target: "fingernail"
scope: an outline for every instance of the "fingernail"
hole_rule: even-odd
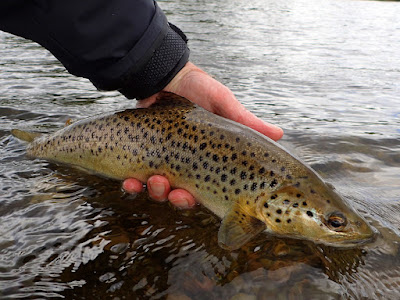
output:
[[[165,192],[165,185],[162,183],[158,183],[156,182],[151,184],[151,190],[153,195],[159,197],[163,196]]]
[[[182,209],[186,209],[190,208],[189,203],[187,199],[179,199],[174,201],[174,205],[178,208]]]

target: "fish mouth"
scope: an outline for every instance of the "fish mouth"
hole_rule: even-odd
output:
[[[354,239],[334,240],[332,242],[328,242],[320,241],[320,245],[321,244],[338,248],[346,248],[357,247],[365,245],[371,243],[375,241],[377,237],[377,233],[378,232],[374,231],[371,233],[360,235]]]

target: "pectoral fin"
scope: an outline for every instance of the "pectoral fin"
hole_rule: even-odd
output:
[[[241,209],[240,205],[236,205],[229,214],[228,213],[222,221],[222,223],[218,233],[218,240],[220,247],[229,250],[234,250],[239,248],[250,240],[265,229],[266,227],[265,223],[258,219],[250,215],[243,209]]]

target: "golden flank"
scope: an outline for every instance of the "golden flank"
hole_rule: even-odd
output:
[[[237,249],[261,232],[278,236],[309,240],[328,245],[340,247],[356,246],[371,239],[374,233],[370,226],[328,185],[311,169],[272,140],[249,128],[211,113],[174,94],[164,92],[157,104],[145,109],[135,109],[101,115],[78,121],[52,134],[42,135],[13,130],[14,135],[30,142],[27,151],[29,156],[42,158],[55,162],[77,166],[110,178],[121,180],[134,177],[144,182],[153,174],[165,175],[173,187],[186,189],[202,204],[222,219],[218,235],[219,242],[222,247],[230,250]]]

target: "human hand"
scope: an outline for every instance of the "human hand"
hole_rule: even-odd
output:
[[[163,90],[182,96],[213,113],[240,123],[249,127],[275,140],[279,140],[283,135],[283,130],[277,126],[264,122],[249,111],[239,102],[228,88],[210,76],[189,61],[185,66]],[[196,202],[193,196],[185,190],[181,189],[172,190],[168,181],[165,177],[156,175],[149,178],[147,182],[147,187],[150,197],[157,201],[166,201],[167,199],[175,206],[179,208],[189,208],[194,206]],[[135,179],[131,178],[124,181],[123,187],[126,192],[133,193],[137,193],[142,191],[143,187],[142,183]],[[138,103],[137,107],[143,108],[148,107],[156,101],[158,93],[148,98],[142,100]]]

